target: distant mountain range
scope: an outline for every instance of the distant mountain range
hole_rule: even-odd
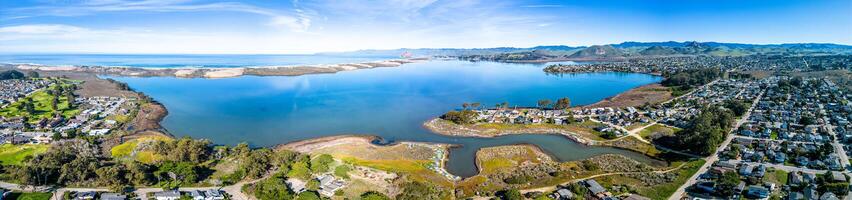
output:
[[[340,53],[326,53],[324,54],[377,55],[394,56],[408,52],[415,56],[449,56],[471,58],[478,58],[490,60],[536,60],[570,59],[585,60],[612,59],[647,56],[711,55],[718,56],[739,56],[760,54],[765,55],[842,54],[852,54],[852,46],[827,43],[800,43],[778,44],[753,44],[687,41],[683,42],[667,41],[669,42],[625,42],[618,44],[583,46],[574,47],[561,45],[549,46],[539,46],[528,48],[502,47],[492,48],[477,48],[469,49],[447,48],[405,49],[383,50],[364,50]]]

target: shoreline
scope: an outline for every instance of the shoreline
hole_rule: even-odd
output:
[[[357,135],[353,134],[343,134],[339,135],[312,138],[273,145],[268,147],[277,150],[284,149],[288,149],[300,152],[309,152],[313,149],[319,149],[325,147],[337,145],[345,145],[353,143],[361,143],[368,144],[375,147],[387,147],[405,144],[424,144],[430,146],[443,148],[444,154],[440,161],[441,167],[446,171],[446,165],[450,159],[451,149],[461,147],[460,145],[456,144],[423,142],[413,141],[396,141],[386,144],[380,143],[376,143],[381,137],[374,135],[361,134]],[[138,136],[149,134],[158,134],[173,138],[177,137],[170,134],[166,128],[161,126],[162,122],[168,114],[168,112],[165,106],[153,99],[149,104],[155,112],[141,112],[142,108],[133,121],[140,120],[142,124],[155,125],[146,129],[139,129],[133,130],[130,134],[120,136],[118,141],[123,141],[130,140]],[[599,144],[600,142],[592,140],[572,132],[565,130],[541,128],[543,129],[522,130],[505,130],[493,135],[473,135],[469,133],[462,132],[454,134],[446,134],[434,129],[429,126],[430,122],[435,124],[438,118],[424,122],[424,126],[435,134],[439,134],[462,137],[476,137],[485,138],[516,134],[556,134],[561,135],[572,141],[585,145],[597,145],[618,148],[614,146]],[[59,70],[51,70],[43,71],[42,67],[34,70],[42,71],[48,74],[64,74],[68,73],[92,76],[95,75],[91,71],[70,70],[65,67],[58,67]],[[553,160],[557,160],[551,152],[544,151],[541,147],[528,143],[518,143],[509,145],[500,145],[502,146],[521,145],[533,147]],[[480,174],[482,169],[478,162],[477,156],[469,159],[474,159],[477,175]],[[141,96],[142,93],[131,90],[124,90]],[[477,152],[482,151],[484,147],[475,150]],[[96,79],[105,80],[105,79],[95,76]],[[465,177],[460,180],[465,180],[471,177]],[[168,69],[171,70],[185,70],[183,69]],[[629,92],[629,90],[618,95]],[[489,146],[492,147],[501,147],[499,146]]]
[[[150,68],[140,67],[118,66],[55,66],[32,64],[2,64],[11,68],[22,70],[45,72],[73,72],[88,73],[100,75],[133,76],[131,77],[167,77],[190,78],[229,78],[249,75],[256,76],[296,76],[309,74],[332,73],[347,71],[384,67],[397,67],[405,64],[428,61],[431,59],[425,57],[423,58],[415,58],[395,59],[354,63],[303,65],[262,66],[242,67],[230,67],[214,68],[192,67],[178,67],[172,68],[154,67]]]
[[[509,130],[499,130],[491,129],[497,132],[496,133],[490,134],[483,134],[486,130],[477,130],[462,125],[452,124],[451,123],[436,117],[423,123],[422,126],[433,133],[447,136],[462,137],[485,138],[490,138],[511,135],[534,134],[544,134],[561,135],[572,141],[585,145],[595,145],[599,143],[594,140],[586,138],[570,131],[557,129],[546,129],[542,128]]]

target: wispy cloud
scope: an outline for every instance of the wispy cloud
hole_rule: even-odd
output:
[[[57,24],[33,24],[29,25],[22,25],[14,26],[0,27],[0,33],[7,34],[52,34],[67,33],[78,32],[86,30],[86,29],[74,26],[65,25]]]
[[[553,4],[539,4],[535,5],[523,5],[519,7],[526,8],[560,8],[564,7],[563,5]]]
[[[95,15],[100,13],[109,12],[138,11],[149,12],[193,12],[220,11],[241,12],[265,16],[269,17],[269,25],[285,28],[298,32],[305,32],[311,25],[311,16],[307,15],[296,10],[292,10],[288,12],[263,8],[238,2],[225,2],[205,3],[192,0],[143,0],[139,1],[129,0],[91,0],[79,2],[75,4],[49,5],[7,9],[1,11],[6,20],[36,17],[41,16],[57,16],[61,17]]]

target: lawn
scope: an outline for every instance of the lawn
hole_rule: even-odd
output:
[[[788,176],[788,172],[784,171],[785,170],[775,169],[774,168],[769,171],[773,171],[766,174],[764,179],[768,182],[770,182],[774,183],[779,186],[782,185],[786,185],[787,183]]]
[[[386,171],[400,173],[417,173],[425,171],[430,171],[426,166],[431,163],[427,160],[406,160],[402,159],[398,160],[370,160],[360,159],[352,157],[342,157],[341,159],[345,162],[353,165],[364,166]]]
[[[67,119],[79,114],[80,110],[76,108],[71,107],[71,102],[73,99],[70,100],[64,95],[59,94],[57,109],[55,110],[50,106],[54,95],[50,94],[46,91],[54,89],[59,86],[53,85],[46,89],[43,89],[34,93],[29,96],[32,100],[34,107],[34,113],[28,113],[23,110],[19,110],[18,107],[24,101],[18,101],[0,110],[0,116],[7,117],[18,117],[25,116],[29,117],[29,122],[32,123],[44,118],[52,118],[55,111],[60,112],[62,116]]]
[[[629,126],[625,127],[625,129],[629,130],[633,131],[632,130],[640,128],[648,125],[648,123],[636,122],[638,123],[634,123]]]
[[[26,158],[33,156],[37,154],[43,153],[47,151],[49,147],[48,145],[40,144],[24,144],[20,145],[6,144],[2,144],[0,147],[0,162],[4,165],[21,165]]]
[[[639,132],[640,136],[646,139],[650,139],[651,137],[652,136],[656,134],[671,135],[675,133],[680,130],[680,129],[667,126],[659,124],[655,124],[644,129]]]
[[[53,194],[49,193],[22,193],[14,192],[16,193],[12,193],[4,199],[17,200],[49,200]]]

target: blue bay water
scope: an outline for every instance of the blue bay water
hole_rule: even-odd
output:
[[[557,135],[515,135],[492,138],[453,137],[434,134],[422,127],[422,123],[447,111],[460,108],[463,102],[479,102],[486,107],[503,102],[519,106],[534,106],[539,99],[546,98],[554,100],[563,97],[570,97],[574,105],[590,104],[638,86],[661,81],[661,77],[643,74],[615,73],[588,73],[558,76],[545,74],[542,70],[543,65],[453,61],[431,61],[404,65],[399,67],[367,69],[327,74],[269,77],[248,76],[222,79],[190,79],[166,77],[111,77],[129,84],[132,88],[145,93],[164,104],[170,112],[162,124],[175,136],[190,136],[196,138],[207,138],[218,144],[232,144],[247,142],[255,146],[268,146],[300,140],[342,134],[366,134],[379,136],[389,141],[414,141],[448,143],[462,145],[451,150],[447,168],[451,173],[462,176],[471,176],[477,173],[473,157],[478,148],[509,144],[535,144],[562,161],[581,159],[607,153],[619,153],[644,162],[652,162],[650,158],[635,152],[605,147],[584,146]]]

